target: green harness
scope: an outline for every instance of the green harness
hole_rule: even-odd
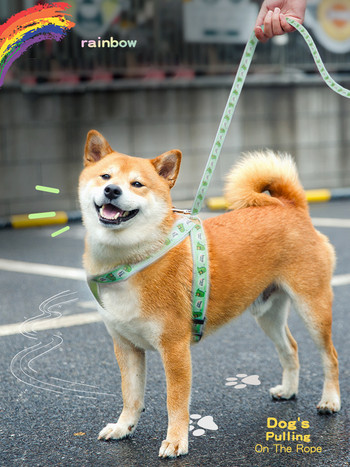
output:
[[[132,276],[157,261],[171,249],[183,241],[189,234],[191,239],[192,254],[193,260],[192,304],[192,316],[193,324],[192,329],[194,342],[198,342],[202,338],[205,320],[205,316],[209,292],[209,270],[208,251],[205,233],[200,220],[193,217],[192,218],[180,217],[175,223],[170,233],[166,239],[162,247],[156,253],[142,261],[135,264],[125,265],[121,265],[114,270],[102,275],[88,277],[88,284],[94,296],[101,306],[103,306],[100,296],[99,288],[99,284],[109,284],[127,280]]]
[[[201,210],[211,178],[214,171],[230,124],[258,42],[253,32],[246,46],[231,89],[210,154],[208,161],[191,210],[189,218],[184,217],[176,221],[162,248],[155,254],[143,261],[134,265],[123,265],[114,270],[103,275],[88,278],[88,284],[97,301],[102,305],[99,295],[98,284],[116,283],[127,279],[156,261],[164,255],[172,248],[184,240],[187,235],[191,236],[193,263],[192,303],[193,338],[195,342],[199,341],[203,334],[206,310],[208,301],[210,280],[209,275],[208,249],[204,230],[200,221],[196,216]],[[323,80],[333,91],[346,98],[350,98],[350,91],[337,83],[331,78],[322,61],[315,44],[306,29],[293,19],[287,18],[288,22],[301,34],[308,46]]]

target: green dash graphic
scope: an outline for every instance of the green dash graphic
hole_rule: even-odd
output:
[[[47,218],[54,217],[56,216],[56,212],[44,212],[40,213],[36,213],[30,214],[28,216],[29,219],[36,219]]]
[[[37,191],[50,192],[48,193],[59,194],[60,192],[61,191],[57,188],[48,187],[44,186],[37,185],[35,188]]]
[[[51,237],[55,237],[65,232],[71,228],[68,226],[65,227],[57,231],[52,233],[51,236]]]

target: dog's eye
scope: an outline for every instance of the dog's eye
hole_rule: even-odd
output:
[[[134,181],[136,182],[132,182],[131,184],[133,187],[140,188],[144,186],[143,184],[138,181]]]
[[[107,180],[111,178],[112,177],[108,174],[102,174],[101,177],[102,179]]]

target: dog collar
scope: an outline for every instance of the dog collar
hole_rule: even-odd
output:
[[[103,307],[99,292],[99,284],[108,284],[115,283],[126,280],[155,262],[165,255],[169,251],[185,239],[190,233],[193,264],[192,293],[192,319],[193,323],[192,328],[194,342],[199,342],[203,334],[204,324],[209,292],[209,270],[208,251],[205,233],[201,221],[197,218],[190,218],[182,217],[177,220],[161,248],[155,253],[144,260],[134,264],[119,265],[118,268],[104,274],[88,277],[88,284],[91,291],[98,303]]]

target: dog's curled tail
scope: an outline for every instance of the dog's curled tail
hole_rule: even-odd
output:
[[[286,154],[276,154],[269,150],[264,152],[256,152],[245,154],[243,158],[233,168],[227,177],[224,193],[227,204],[230,209],[240,209],[252,206],[280,205],[286,202],[293,203],[296,207],[300,207],[307,210],[308,206],[305,194],[300,182],[295,164],[291,156]]]

